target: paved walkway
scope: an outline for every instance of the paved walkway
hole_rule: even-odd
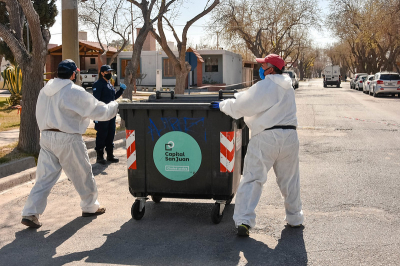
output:
[[[19,129],[15,129],[11,130],[0,132],[0,147],[5,146],[6,146],[17,141],[18,141],[19,133]]]
[[[15,142],[18,141],[19,135],[19,129],[11,129],[13,130],[4,131],[0,132],[0,147],[5,146],[6,146]],[[118,127],[121,120],[121,119],[119,114],[117,114],[116,122]],[[88,128],[94,128],[94,122],[91,120],[89,125]],[[86,139],[85,136],[84,139]]]
[[[0,89],[0,97],[10,97],[11,95],[9,91],[8,90]]]

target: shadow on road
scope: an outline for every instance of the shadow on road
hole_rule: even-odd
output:
[[[79,230],[94,220],[97,217],[78,217],[53,233],[46,237],[50,232],[49,230],[36,232],[38,231],[35,229],[27,228],[15,233],[16,240],[0,249],[0,260],[8,265],[62,265],[69,261],[65,261],[61,264],[54,264],[52,258],[56,253],[57,246],[59,246],[70,238]]]
[[[4,247],[0,251],[0,258],[7,256],[13,256],[12,261],[17,265],[62,265],[83,260],[88,263],[135,265],[237,265],[247,259],[247,265],[307,265],[307,254],[303,238],[303,228],[294,229],[286,226],[281,232],[281,236],[275,248],[270,247],[263,242],[250,238],[240,238],[235,235],[236,231],[232,220],[233,206],[227,206],[222,222],[218,225],[212,224],[209,216],[210,210],[210,204],[202,203],[164,202],[157,204],[148,201],[146,205],[146,214],[141,221],[129,220],[124,223],[118,231],[107,235],[107,239],[102,246],[93,250],[78,252],[52,258],[56,253],[57,247],[70,238],[81,228],[90,223],[91,219],[79,217],[48,236],[44,236],[49,232],[38,232],[28,229],[17,232],[15,241]]]

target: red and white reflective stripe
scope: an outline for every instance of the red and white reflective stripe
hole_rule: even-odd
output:
[[[135,130],[126,130],[126,138],[127,158],[127,165],[128,169],[137,169],[136,160],[136,149],[135,134]]]
[[[232,132],[220,132],[220,172],[232,172],[234,171],[235,147],[235,134],[232,130]]]

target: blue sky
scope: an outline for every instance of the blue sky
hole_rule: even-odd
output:
[[[180,37],[184,26],[188,20],[192,19],[196,15],[204,8],[206,1],[189,0],[180,8],[180,15],[174,22],[176,32]],[[207,15],[196,22],[189,30],[188,34],[189,44],[199,44],[202,40],[204,44],[208,29],[205,25],[210,17],[211,16]],[[332,43],[334,38],[330,35],[330,32],[325,29],[319,32],[315,30],[311,30],[311,37],[316,45],[322,47]],[[62,40],[61,29],[61,0],[57,0],[57,4],[59,12],[59,15],[57,16],[55,25],[50,30],[52,35],[50,43],[61,44]],[[322,10],[322,17],[328,13],[328,0],[318,0],[320,9]],[[88,40],[92,41],[96,41],[96,36],[88,32]],[[171,33],[166,32],[168,40],[176,43]],[[209,40],[210,44],[215,45],[216,40],[214,38],[213,40]],[[87,30],[83,27],[78,30]]]

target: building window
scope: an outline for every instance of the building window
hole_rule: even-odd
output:
[[[121,72],[120,74],[121,78],[125,78],[125,71],[127,66],[131,60],[129,59],[122,59],[121,62]],[[137,75],[139,75],[141,73],[140,70],[140,66],[139,64],[137,71]]]
[[[93,64],[91,65],[96,64],[96,59],[94,58],[90,58],[90,64]]]
[[[171,60],[169,59],[163,59],[163,76],[168,78],[175,77],[175,71],[174,66]]]
[[[211,58],[209,57],[205,59],[205,72],[218,72],[218,58]]]

